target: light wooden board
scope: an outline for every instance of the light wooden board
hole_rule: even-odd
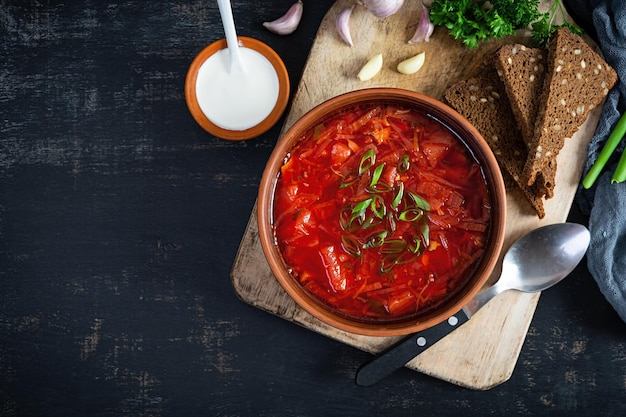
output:
[[[329,98],[348,91],[371,87],[397,87],[417,91],[439,99],[447,85],[475,74],[485,59],[504,43],[513,41],[529,43],[528,37],[524,36],[486,43],[477,49],[469,49],[447,35],[445,29],[437,28],[428,43],[407,45],[416,28],[420,10],[418,1],[406,2],[399,13],[384,20],[378,19],[360,7],[355,8],[350,21],[354,47],[349,47],[340,40],[335,29],[336,15],[352,0],[339,0],[328,12],[321,24],[284,126],[283,132],[308,110]],[[524,294],[510,291],[495,298],[465,325],[407,364],[409,368],[464,387],[483,390],[493,387],[509,379],[516,364],[539,298],[539,294]],[[265,259],[259,240],[255,206],[244,235],[231,274],[232,283],[239,297],[249,304],[332,338],[368,352],[378,353],[397,341],[399,337],[367,337],[343,332],[322,323],[297,306],[278,284]],[[568,139],[558,158],[558,169],[554,197],[546,202],[546,218],[539,220],[518,189],[507,190],[508,219],[504,249],[528,231],[543,225],[566,221],[580,178],[587,145],[597,125],[600,108],[596,108],[574,138]],[[376,53],[383,53],[384,65],[380,73],[370,81],[362,82],[355,77],[361,66]],[[395,71],[397,63],[422,51],[426,52],[426,63],[418,73],[408,76]],[[500,271],[502,254],[489,282],[496,282]],[[543,9],[550,3],[543,1]]]

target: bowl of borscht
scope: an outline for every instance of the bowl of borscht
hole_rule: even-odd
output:
[[[485,285],[495,266],[503,244],[506,218],[506,195],[502,175],[492,151],[478,132],[467,120],[443,103],[417,92],[392,88],[370,88],[339,95],[315,107],[299,119],[282,135],[268,161],[260,184],[257,213],[260,239],[265,256],[278,282],[298,305],[324,323],[340,330],[368,336],[394,336],[420,331],[444,320],[458,311]]]

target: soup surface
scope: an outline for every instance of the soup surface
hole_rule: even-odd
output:
[[[281,169],[274,196],[274,227],[277,244],[291,273],[303,287],[329,307],[347,316],[363,320],[398,319],[420,313],[436,306],[463,286],[483,253],[490,222],[491,203],[482,170],[463,142],[438,121],[408,108],[384,104],[370,104],[351,108],[332,117],[305,134],[292,150]]]

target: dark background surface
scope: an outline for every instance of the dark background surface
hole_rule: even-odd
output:
[[[370,389],[355,386],[354,373],[370,355],[263,312],[238,300],[228,277],[254,203],[262,169],[278,137],[282,121],[268,133],[250,141],[235,143],[212,138],[193,121],[186,107],[183,90],[186,71],[194,56],[207,44],[224,36],[214,1],[0,1],[0,416],[210,416],[515,415],[564,415],[623,416],[626,410],[626,328],[600,293],[583,262],[565,282],[542,294],[512,379],[484,393],[465,389],[404,369]],[[254,37],[270,45],[283,58],[295,89],[321,19],[332,4],[331,0],[305,2],[305,17],[296,33],[285,38],[269,33],[260,24],[284,14],[292,0],[232,2],[239,35]],[[569,220],[587,222],[574,206]]]

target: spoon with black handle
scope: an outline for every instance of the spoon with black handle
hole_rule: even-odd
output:
[[[361,367],[356,373],[356,383],[361,386],[371,386],[401,367],[466,322],[481,308],[498,294],[508,290],[514,290],[531,293],[543,291],[553,286],[569,275],[584,257],[590,242],[590,234],[586,227],[573,223],[559,223],[541,227],[533,230],[515,242],[504,256],[501,275],[497,282],[477,295],[458,312],[443,322],[422,331],[412,334],[378,355]]]

